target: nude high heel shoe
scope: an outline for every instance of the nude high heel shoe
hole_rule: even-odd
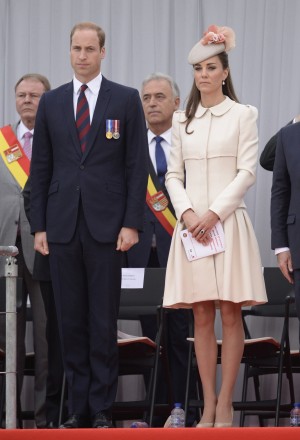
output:
[[[234,411],[233,407],[231,407],[231,422],[221,423],[223,422],[218,422],[214,424],[214,427],[217,428],[227,428],[232,427],[233,423],[233,419]]]
[[[212,428],[214,427],[214,423],[206,422],[208,423],[203,423],[199,422],[196,426],[196,428]]]

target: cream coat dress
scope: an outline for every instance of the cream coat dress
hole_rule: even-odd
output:
[[[254,232],[243,198],[249,187],[254,184],[258,149],[257,120],[257,109],[251,106],[239,104],[226,97],[222,103],[210,108],[204,108],[200,104],[193,119],[188,128],[194,134],[188,135],[185,131],[185,114],[182,110],[175,112],[173,117],[171,154],[166,179],[166,185],[178,219],[173,236],[167,266],[164,299],[163,303],[165,307],[182,308],[190,308],[193,303],[209,300],[215,300],[218,307],[219,299],[249,305],[265,303],[267,300],[258,245]],[[210,209],[218,215],[223,226],[225,237],[225,252],[188,262],[179,233],[185,226],[181,219],[184,212],[191,208],[200,216]],[[186,177],[186,188],[183,186]]]

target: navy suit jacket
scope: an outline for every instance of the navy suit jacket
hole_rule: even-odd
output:
[[[44,94],[41,98],[36,118],[31,168],[31,232],[46,231],[49,242],[66,243],[72,238],[75,229],[79,204],[81,200],[86,221],[93,238],[100,242],[115,242],[121,227],[143,228],[144,205],[148,172],[148,145],[144,115],[138,91],[112,82],[103,77],[85,150],[82,154],[75,122],[73,99],[73,82],[61,86]],[[119,120],[120,139],[106,139],[106,119]]]
[[[36,251],[35,254],[33,269],[33,279],[40,281],[44,281],[50,282],[51,280],[49,261],[49,256],[47,255],[45,256]],[[24,205],[26,216],[30,224],[30,202],[31,184],[31,180],[30,176],[29,176],[22,192],[24,200]]]
[[[294,269],[300,269],[300,123],[296,123],[285,127],[279,131],[278,136],[273,176],[271,207],[272,249],[284,247],[289,247],[290,249]]]

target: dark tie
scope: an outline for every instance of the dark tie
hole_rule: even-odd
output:
[[[82,152],[84,152],[86,147],[88,133],[90,128],[90,120],[89,107],[87,99],[85,94],[85,90],[89,87],[85,84],[83,84],[80,89],[80,93],[78,98],[76,112],[76,124],[81,145]]]
[[[156,142],[155,154],[157,171],[157,175],[159,179],[161,184],[164,185],[165,177],[165,175],[167,171],[167,163],[165,154],[163,149],[161,145],[161,141],[165,140],[160,136],[157,136],[154,138]]]

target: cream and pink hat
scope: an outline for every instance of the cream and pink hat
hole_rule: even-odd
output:
[[[227,27],[219,27],[215,25],[210,25],[205,33],[204,31],[203,37],[191,50],[188,56],[188,62],[193,65],[201,62],[220,53],[229,51],[235,47],[235,33],[231,28]]]

